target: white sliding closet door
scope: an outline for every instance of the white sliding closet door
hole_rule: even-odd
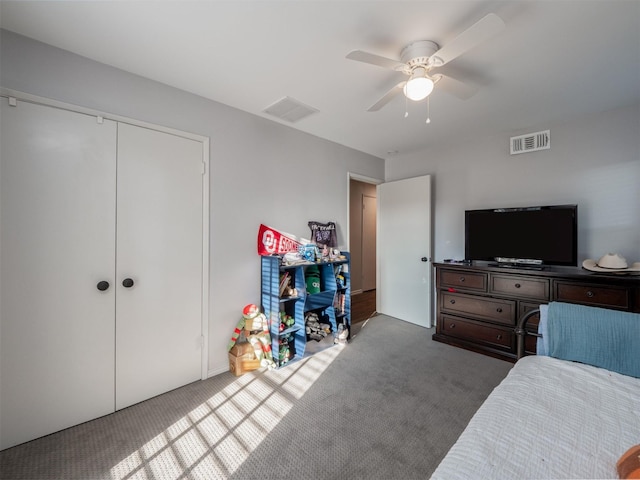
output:
[[[0,371],[0,413],[1,449],[113,412],[114,406],[115,222],[116,148],[116,123],[108,120],[98,124],[96,117],[19,101],[15,107],[9,106],[6,98],[0,98],[1,107],[0,170]],[[103,291],[96,289],[100,281],[110,282],[109,288]]]
[[[120,123],[118,127],[117,236],[116,379],[116,410],[201,378],[202,327],[203,213],[203,146],[201,142],[136,126]],[[134,283],[129,288],[122,285],[128,278]]]

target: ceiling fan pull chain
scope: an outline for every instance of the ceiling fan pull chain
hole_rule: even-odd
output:
[[[431,123],[430,114],[430,97],[427,97],[427,115],[426,124],[430,124]]]
[[[404,118],[407,118],[409,114],[408,113],[408,97],[405,96],[405,111]]]

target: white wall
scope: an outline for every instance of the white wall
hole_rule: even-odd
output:
[[[226,345],[246,303],[259,303],[260,263],[255,249],[259,223],[309,238],[308,221],[336,221],[338,228],[338,239],[341,246],[347,246],[347,171],[379,180],[384,178],[384,160],[294,130],[288,127],[114,68],[3,30],[0,39],[0,85],[7,88],[210,137],[211,193],[211,226],[209,371],[216,373],[228,369]]]
[[[386,160],[386,181],[428,174],[434,176],[435,230],[434,247],[435,259],[464,258],[464,209],[563,204],[578,204],[578,249],[579,265],[586,258],[598,258],[608,252],[619,252],[630,262],[640,261],[640,103],[595,115],[577,117],[568,122],[552,122],[469,142]],[[551,129],[551,149],[511,156],[509,152],[509,137],[547,129]]]

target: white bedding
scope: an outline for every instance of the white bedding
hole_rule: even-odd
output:
[[[616,461],[630,447],[640,443],[640,379],[627,376],[594,367],[544,356],[527,356],[518,361],[507,376],[478,410],[464,431],[433,474],[432,480],[471,479],[550,479],[585,478],[617,479]]]

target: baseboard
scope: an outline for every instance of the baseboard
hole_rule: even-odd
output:
[[[208,370],[207,378],[211,378],[212,377],[228,371],[229,371],[228,365],[224,367],[220,367],[213,369]]]

